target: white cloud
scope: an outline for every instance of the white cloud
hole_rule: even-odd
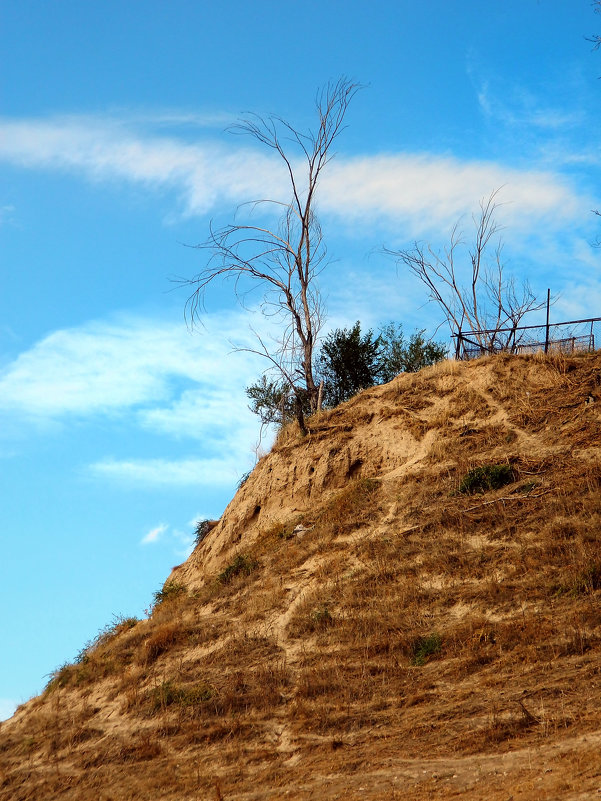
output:
[[[578,196],[566,180],[550,172],[532,170],[524,171],[489,162],[467,162],[451,157],[406,154],[374,157],[359,157],[351,160],[334,162],[323,182],[320,198],[321,205],[343,218],[365,223],[390,224],[394,221],[410,228],[414,235],[452,226],[462,214],[476,212],[479,201],[502,187],[499,197],[500,203],[507,202],[500,209],[500,220],[517,228],[530,227],[538,220],[553,218],[565,222],[581,214],[591,201]]]
[[[502,100],[492,92],[488,82],[483,82],[478,92],[478,101],[481,109],[486,116],[510,127],[537,128],[552,131],[572,128],[584,123],[586,116],[585,111],[581,108],[566,109],[542,104],[535,94],[523,88],[513,87],[510,91],[510,101],[507,100],[507,90]]]
[[[26,430],[29,422],[48,424],[64,421],[125,417],[128,425],[163,435],[197,441],[194,458],[172,459],[100,459],[89,468],[92,475],[132,485],[165,486],[230,486],[247,468],[258,433],[258,422],[248,408],[244,388],[257,377],[265,366],[260,358],[247,353],[232,353],[229,336],[243,343],[249,343],[248,314],[242,312],[206,316],[207,329],[192,336],[181,323],[173,324],[154,319],[126,318],[111,322],[96,322],[50,334],[0,371],[0,407],[7,431]]]
[[[207,316],[207,332],[191,335],[182,324],[172,324],[153,319],[125,318],[112,322],[96,321],[74,328],[53,332],[24,352],[0,371],[0,410],[23,416],[57,418],[67,415],[88,416],[114,413],[137,407],[145,424],[152,425],[154,415],[157,427],[176,433],[165,419],[174,399],[183,398],[190,384],[207,389],[210,398],[214,386],[220,387],[224,397],[247,378],[256,374],[256,358],[231,353],[232,347],[226,337],[230,335],[243,341],[248,339],[248,315],[234,313]],[[211,331],[219,326],[222,335],[215,336]],[[182,417],[182,432],[189,421]]]
[[[150,125],[162,128],[168,127],[210,129],[223,129],[236,123],[239,119],[238,115],[222,111],[201,112],[170,108],[166,108],[141,111],[126,110],[121,112],[116,112],[112,114],[115,124],[142,125]]]
[[[207,519],[206,516],[197,516],[186,524],[183,529],[162,523],[149,531],[140,541],[140,545],[145,546],[151,544],[153,545],[159,543],[164,547],[170,548],[177,557],[186,559],[189,556],[194,546],[196,526],[199,520]]]
[[[85,327],[54,332],[23,353],[3,370],[0,379],[0,408],[18,410],[32,415],[55,416],[65,414],[91,414],[138,404],[145,401],[159,399],[166,394],[165,378],[170,370],[176,371],[176,365],[164,364],[162,359],[164,341],[158,332],[146,329],[147,340],[141,330],[93,323]],[[153,350],[153,345],[158,346],[158,352]]]
[[[11,717],[14,713],[18,705],[16,701],[12,700],[13,699],[0,698],[0,721],[6,720]]]
[[[234,203],[260,196],[272,197],[282,190],[284,174],[282,166],[266,155],[246,148],[227,148],[211,140],[196,144],[170,137],[137,133],[134,127],[110,117],[53,117],[47,120],[0,120],[0,159],[30,169],[65,170],[82,174],[89,179],[106,181],[125,180],[159,188],[171,186],[180,192],[186,214],[204,214],[220,202]]]
[[[576,320],[598,315],[601,308],[601,285],[589,281],[585,282],[579,282],[572,280],[564,286],[552,309],[552,322],[558,322],[564,320]],[[597,324],[594,329],[598,341],[601,331],[601,325]]]
[[[104,460],[91,465],[90,470],[93,474],[129,485],[141,484],[147,486],[163,487],[184,486],[229,486],[240,474],[242,465],[236,454],[230,453],[218,458],[191,458],[172,461],[161,459]]]
[[[138,419],[144,427],[157,432],[180,437],[198,439],[209,445],[221,440],[231,426],[233,419],[238,421],[238,433],[246,440],[250,439],[256,431],[256,417],[248,412],[244,388],[252,380],[256,379],[264,365],[257,365],[255,371],[244,384],[230,380],[227,385],[219,384],[218,378],[214,386],[205,386],[201,389],[186,390],[170,404],[166,404],[143,410],[139,414]]]
[[[240,145],[240,140],[232,140],[226,144],[205,140],[193,142],[172,136],[160,136],[132,123],[132,119],[97,117],[58,117],[46,119],[0,120],[0,160],[32,169],[61,169],[79,173],[92,180],[130,181],[159,188],[172,187],[179,196],[185,215],[205,214],[224,204],[230,206],[260,197],[287,198],[286,174],[281,162],[270,153]],[[353,224],[372,229],[375,221],[394,229],[406,224],[416,235],[453,222],[460,214],[473,210],[474,204],[499,186],[506,186],[506,198],[513,203],[506,213],[513,224],[527,226],[546,217],[565,222],[577,216],[595,201],[581,197],[575,186],[558,174],[533,168],[521,169],[494,162],[473,162],[436,154],[395,153],[386,155],[367,155],[333,161],[324,178],[320,193],[321,209]]]
[[[152,529],[141,539],[140,544],[145,545],[158,542],[162,535],[168,530],[168,526],[165,524],[160,524]]]

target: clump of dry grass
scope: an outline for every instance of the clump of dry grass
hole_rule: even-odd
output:
[[[102,628],[96,636],[82,648],[73,663],[65,663],[50,674],[46,689],[47,692],[70,685],[84,685],[104,678],[119,671],[130,662],[144,636],[135,618],[116,617],[112,623]]]
[[[275,708],[284,702],[284,692],[289,682],[288,671],[279,648],[270,640],[266,638],[248,636],[230,639],[225,645],[189,666],[181,668],[179,679],[162,679],[150,685],[142,692],[132,696],[127,708],[128,712],[147,718],[169,715],[180,722],[200,717],[207,726],[219,718],[239,714],[255,714],[269,708]]]
[[[183,641],[189,633],[185,626],[178,622],[175,621],[163,623],[153,628],[152,632],[146,640],[142,651],[140,655],[144,664],[147,665],[153,663],[161,656]]]

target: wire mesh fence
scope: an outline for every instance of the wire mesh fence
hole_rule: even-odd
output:
[[[453,334],[455,341],[455,354],[458,359],[471,359],[490,354],[506,352],[516,354],[532,353],[537,352],[571,354],[577,352],[591,352],[601,347],[601,318],[590,318],[582,320],[493,330],[470,331]]]

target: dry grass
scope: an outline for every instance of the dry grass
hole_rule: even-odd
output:
[[[242,538],[195,592],[163,588],[149,620],[116,626],[55,675],[47,692],[0,728],[0,800],[67,799],[109,801],[151,798],[278,799],[287,795],[300,799],[488,798],[495,800],[592,797],[598,786],[599,711],[598,692],[601,649],[601,470],[600,357],[558,357],[489,358],[465,365],[447,362],[366,393],[312,421],[311,434],[303,442],[292,429],[282,434],[273,456],[298,466],[298,475],[309,476],[306,460],[326,451],[333,481],[304,507],[294,502],[278,516],[252,518],[253,541]],[[471,495],[457,492],[468,471],[497,464],[511,465],[513,483]],[[414,443],[415,457],[403,450],[396,464],[380,433]],[[254,488],[270,464],[267,456],[252,478]],[[362,435],[367,443],[362,450],[354,443]]]

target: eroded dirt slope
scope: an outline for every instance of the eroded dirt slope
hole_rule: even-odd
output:
[[[497,357],[465,364],[448,362],[363,393],[337,409],[312,419],[308,438],[285,430],[188,561],[173,571],[149,620],[120,622],[74,664],[57,671],[46,692],[0,726],[0,799],[279,799],[590,798],[600,790],[601,574],[601,356],[575,358]],[[482,476],[502,476],[499,485],[482,484]]]

